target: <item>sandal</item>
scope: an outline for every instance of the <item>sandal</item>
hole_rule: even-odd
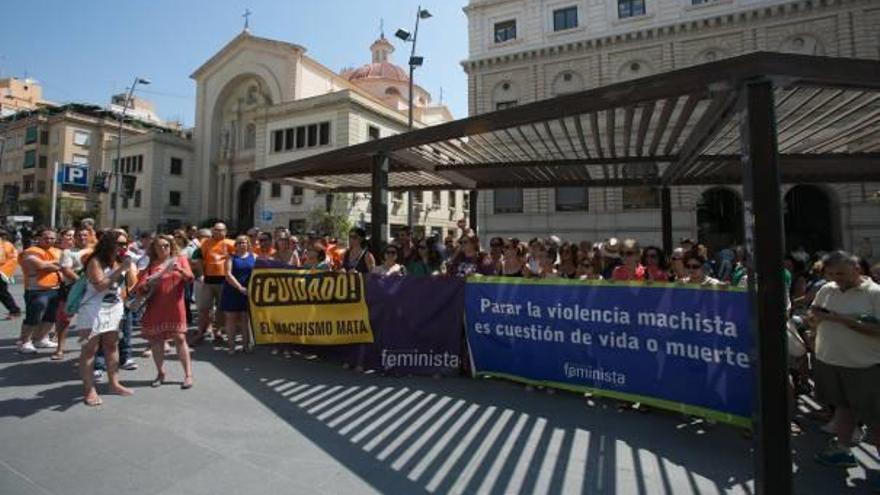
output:
[[[192,377],[185,377],[183,382],[180,386],[181,389],[185,390],[189,389],[193,387]]]
[[[84,404],[89,407],[96,407],[102,405],[103,403],[102,399],[99,397],[94,398],[96,399],[84,399]]]
[[[64,359],[64,354],[54,353],[50,356],[50,360],[55,361],[60,361]]]
[[[156,388],[164,384],[165,375],[164,374],[160,374],[151,382],[150,386],[153,388]]]

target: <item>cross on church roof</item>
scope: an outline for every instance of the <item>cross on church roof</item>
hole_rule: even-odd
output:
[[[244,29],[246,32],[249,28],[249,17],[253,14],[251,13],[253,12],[246,8],[245,12],[242,16],[245,20],[244,25]]]

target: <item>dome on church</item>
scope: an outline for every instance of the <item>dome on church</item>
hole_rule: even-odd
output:
[[[343,72],[342,76],[351,81],[360,81],[370,79],[384,79],[402,82],[408,82],[409,78],[406,70],[390,62],[390,56],[394,49],[390,42],[383,35],[372,44],[370,48],[372,53],[372,62],[355,69]]]
[[[350,81],[354,81],[368,79],[387,79],[404,82],[408,82],[409,79],[406,71],[402,68],[389,62],[379,62],[362,65],[362,67],[349,71],[342,75]]]

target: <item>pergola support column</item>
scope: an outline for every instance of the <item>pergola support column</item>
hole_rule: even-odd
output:
[[[673,247],[672,225],[671,202],[671,192],[669,186],[664,186],[661,190],[661,216],[662,238],[662,243],[663,249],[667,256],[671,255]]]
[[[379,153],[373,159],[371,189],[371,249],[374,255],[379,259],[379,255],[387,244],[388,240],[388,176],[390,168],[390,156],[385,153]]]
[[[478,192],[477,190],[471,190],[469,194],[469,214],[468,223],[474,234],[476,234],[478,225],[477,222],[477,214]]]
[[[756,387],[754,395],[755,403],[755,432],[756,492],[760,495],[788,494],[792,492],[792,469],[790,443],[790,423],[788,403],[787,355],[785,334],[786,312],[784,295],[783,264],[784,242],[777,135],[774,107],[773,84],[767,80],[759,80],[745,84],[741,105],[746,114],[741,122],[742,156],[747,255],[749,263],[749,291],[751,295],[752,332],[757,351],[757,360],[753,362]]]

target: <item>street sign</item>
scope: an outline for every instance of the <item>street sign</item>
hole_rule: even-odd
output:
[[[261,213],[261,220],[265,222],[271,222],[273,218],[273,212],[269,210],[262,210]]]
[[[79,187],[88,187],[89,184],[88,179],[88,166],[69,164],[64,164],[63,169],[61,173],[62,177],[61,184]]]

